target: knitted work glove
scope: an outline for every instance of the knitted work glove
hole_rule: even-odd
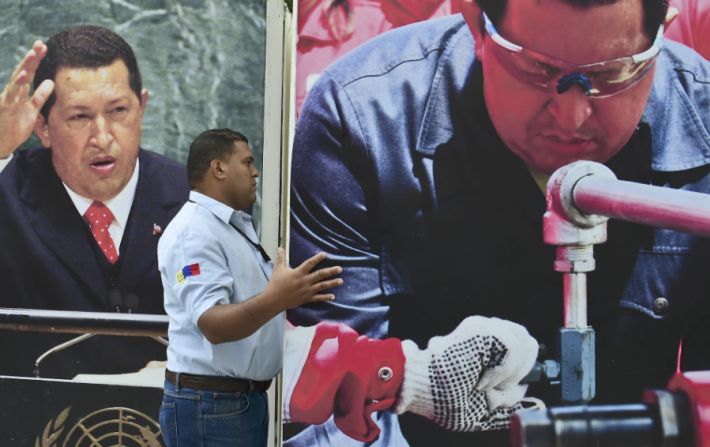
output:
[[[430,338],[427,350],[420,350],[412,341],[406,340],[401,343],[406,360],[403,383],[394,410],[398,415],[408,411],[424,416],[448,430],[467,432],[507,428],[511,413],[519,408],[518,402],[523,398],[528,385],[519,385],[520,380],[531,370],[538,353],[538,345],[524,327],[512,322],[495,318],[474,316],[464,319],[451,334]]]

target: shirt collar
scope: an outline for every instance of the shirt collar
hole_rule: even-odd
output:
[[[208,210],[220,220],[227,224],[229,223],[232,217],[237,211],[225,204],[195,190],[190,191],[189,200],[202,206]]]
[[[135,194],[137,186],[139,171],[139,159],[137,158],[133,173],[127,184],[117,195],[103,203],[110,210],[114,217],[114,221],[121,229],[125,229]],[[72,202],[81,216],[85,214],[89,207],[93,202],[93,200],[80,195],[71,189],[66,183],[62,182]]]
[[[247,213],[240,210],[236,210],[223,203],[197,191],[193,190],[190,193],[189,200],[203,206],[222,222],[236,226],[244,235],[254,243],[258,244],[259,240],[254,230],[251,216]]]
[[[225,223],[237,223],[234,221],[244,221],[251,223],[252,219],[250,215],[243,211],[234,209],[225,204],[195,190],[190,191],[189,200],[199,204],[207,209],[215,215],[219,219]]]

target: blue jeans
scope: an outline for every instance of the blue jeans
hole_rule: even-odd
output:
[[[266,392],[256,391],[249,393],[228,393],[205,391],[177,386],[166,380],[164,386],[164,395],[159,416],[161,429],[164,442],[167,447],[266,447],[269,418]]]

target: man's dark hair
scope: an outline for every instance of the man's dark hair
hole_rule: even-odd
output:
[[[212,160],[218,159],[227,162],[234,150],[234,143],[239,142],[249,143],[247,137],[241,133],[230,129],[210,129],[203,132],[191,143],[187,163],[187,167],[188,181],[191,188],[195,188],[202,180],[209,169]]]
[[[666,15],[668,8],[669,0],[642,0],[644,15],[644,31],[648,38],[653,42],[660,26],[665,20]],[[506,7],[509,0],[476,0],[478,5],[488,16],[495,25],[499,24],[505,13]],[[565,3],[582,8],[586,8],[601,5],[616,3],[617,0],[560,0]]]
[[[46,55],[39,64],[34,80],[34,88],[36,88],[46,79],[54,80],[58,71],[62,68],[87,68],[94,69],[110,65],[115,61],[119,59],[125,63],[129,73],[129,85],[140,100],[142,85],[141,77],[135,56],[129,44],[117,34],[110,30],[102,27],[86,25],[67,29],[50,37],[46,43],[48,50]],[[46,121],[51,108],[57,99],[53,91],[41,111]]]

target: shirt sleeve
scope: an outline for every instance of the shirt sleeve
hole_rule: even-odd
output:
[[[171,289],[179,307],[183,309],[186,314],[195,325],[204,312],[215,305],[229,303],[229,298],[232,294],[234,286],[233,278],[230,272],[226,257],[219,241],[202,234],[186,233],[169,248],[164,268],[167,284]]]
[[[360,333],[370,336],[383,336],[386,332],[385,320],[386,308],[380,283],[380,257],[378,251],[376,216],[372,203],[377,189],[375,182],[369,173],[370,165],[362,132],[358,126],[358,120],[342,87],[325,72],[309,94],[299,119],[295,137],[292,168],[290,253],[291,265],[297,265],[318,252],[325,252],[329,258],[318,266],[342,265],[345,286],[335,290],[336,301],[300,307],[289,312],[288,317],[294,324],[309,326],[324,320],[334,320],[348,324]]]

